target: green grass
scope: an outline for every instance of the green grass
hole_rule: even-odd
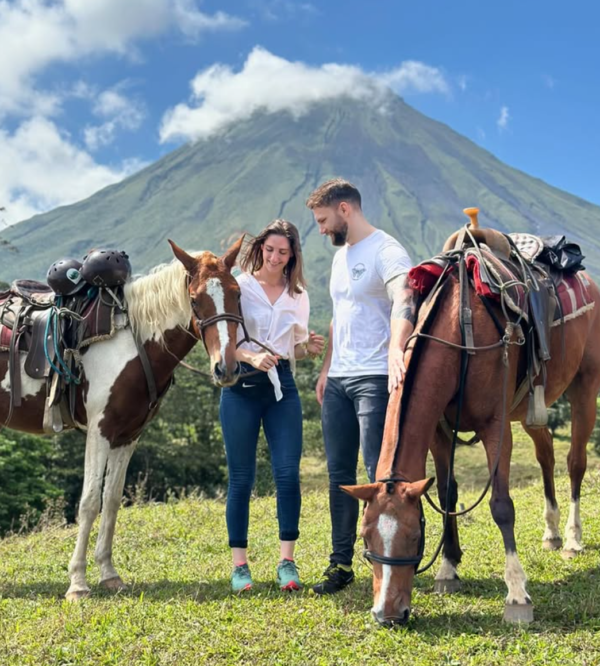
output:
[[[539,481],[529,484],[519,477],[513,494],[517,512],[517,541],[535,609],[535,622],[527,627],[506,626],[501,620],[506,589],[503,581],[504,555],[500,535],[485,503],[460,522],[464,559],[460,569],[464,587],[458,595],[440,597],[432,593],[433,573],[419,576],[413,598],[413,615],[407,627],[393,631],[377,628],[370,618],[371,583],[369,566],[357,558],[357,583],[336,597],[321,599],[306,591],[294,596],[280,595],[274,581],[278,547],[274,498],[254,499],[251,506],[250,560],[257,587],[250,595],[238,598],[229,594],[228,579],[230,566],[225,527],[223,501],[192,498],[173,503],[136,506],[121,510],[114,549],[116,567],[131,587],[127,593],[112,596],[97,589],[97,570],[89,560],[93,597],[75,605],[62,600],[68,584],[67,565],[75,542],[76,528],[50,527],[39,533],[0,540],[0,664],[174,664],[503,664],[599,664],[600,658],[600,480],[598,457],[590,457],[581,503],[586,549],[581,557],[565,563],[558,554],[541,550],[543,495]],[[304,493],[298,561],[304,582],[317,581],[329,553],[329,519],[322,464],[311,458],[304,464],[305,487],[318,487]],[[531,445],[516,440],[515,468],[527,476],[536,467]],[[477,451],[458,450],[458,473],[474,479]],[[428,553],[434,548],[441,527],[427,506]],[[568,478],[558,478],[559,501],[563,510],[563,527],[568,505]],[[465,502],[474,499],[482,479],[479,475],[473,489],[460,496]],[[558,442],[560,457],[567,443]]]

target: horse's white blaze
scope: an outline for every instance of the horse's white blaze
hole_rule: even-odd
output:
[[[441,566],[436,576],[435,575],[435,580],[454,580],[457,576],[457,569],[450,561],[443,557]]]
[[[560,514],[558,507],[553,507],[551,502],[546,498],[545,502],[544,521],[545,519],[546,528],[543,537],[543,541],[555,540],[560,538],[559,526]]]
[[[564,550],[581,551],[583,550],[583,546],[581,542],[582,534],[582,528],[580,516],[580,505],[579,500],[571,500],[569,514],[565,530],[565,537]]]
[[[41,379],[33,379],[26,373],[24,367],[26,358],[25,354],[20,354],[20,368],[21,390],[21,397],[36,396],[45,386],[45,380]],[[0,384],[0,387],[9,394],[11,386],[9,371],[8,366],[5,376]]]
[[[383,554],[387,557],[391,557],[392,551],[393,540],[398,528],[398,524],[395,517],[385,514],[380,514],[377,527],[383,543]],[[372,611],[374,614],[383,613],[391,579],[392,569],[391,565],[382,565],[382,580],[377,605],[373,607]]]
[[[506,604],[523,604],[530,603],[530,598],[526,590],[526,585],[527,579],[516,552],[509,552],[506,557],[505,580],[508,589],[508,593],[506,599]]]
[[[211,278],[207,281],[206,291],[213,301],[217,315],[221,315],[225,313],[224,298],[224,291],[221,281],[217,278]],[[220,321],[216,323],[219,336],[221,359],[223,362],[225,359],[225,353],[228,340],[227,321]]]

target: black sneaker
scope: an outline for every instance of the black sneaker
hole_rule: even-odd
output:
[[[312,588],[315,593],[320,595],[333,594],[342,590],[350,584],[354,579],[354,574],[351,567],[332,563],[328,566],[323,575],[323,580],[317,584]]]

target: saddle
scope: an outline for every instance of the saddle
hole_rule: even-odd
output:
[[[94,342],[110,338],[128,323],[122,289],[109,290],[93,287],[69,297],[57,296],[47,284],[31,280],[16,280],[9,289],[0,294],[0,349],[9,353],[10,405],[9,415],[4,425],[9,425],[14,408],[22,405],[22,372],[34,379],[46,381],[46,400],[43,429],[48,433],[59,432],[65,427],[76,427],[75,406],[77,387],[83,379],[81,356],[85,347]]]
[[[567,316],[577,316],[590,306],[585,294],[585,281],[573,276],[583,268],[581,250],[573,243],[567,243],[564,237],[539,238],[530,234],[504,234],[493,229],[471,228],[467,226],[453,234],[446,242],[442,253],[412,269],[409,275],[413,288],[422,294],[432,293],[445,274],[452,271],[460,256],[464,256],[468,276],[479,296],[501,302],[506,313],[512,312],[524,335],[527,352],[527,371],[515,395],[511,411],[519,405],[528,392],[530,397],[526,424],[535,427],[544,427],[547,422],[545,399],[545,364],[550,358],[550,339],[551,327],[565,320],[563,292],[569,291],[567,308],[573,303],[581,307]],[[469,302],[462,304],[463,313],[468,312],[465,331],[468,347],[473,339]],[[495,321],[500,332],[502,327]]]

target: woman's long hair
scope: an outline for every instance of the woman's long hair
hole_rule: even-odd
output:
[[[284,270],[284,275],[287,281],[288,292],[290,296],[300,293],[307,286],[303,274],[303,264],[299,233],[295,225],[283,219],[276,219],[251,240],[245,251],[240,264],[243,271],[253,273],[259,270],[263,265],[263,244],[270,235],[279,235],[288,239],[290,246],[291,256]]]

